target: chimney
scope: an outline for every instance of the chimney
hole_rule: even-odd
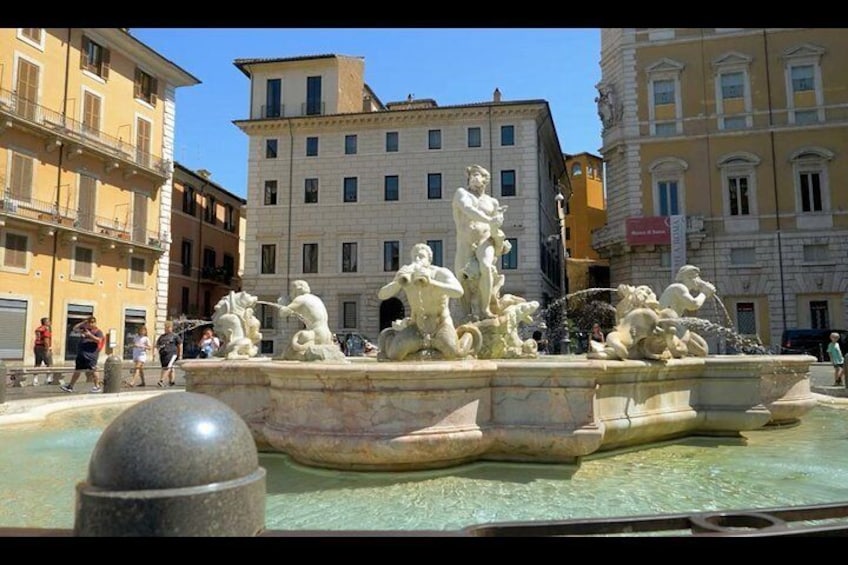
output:
[[[205,169],[199,169],[195,172],[207,181],[210,178],[212,173],[209,171]]]
[[[493,94],[493,101],[497,103],[501,102],[501,94],[500,89],[496,87]]]

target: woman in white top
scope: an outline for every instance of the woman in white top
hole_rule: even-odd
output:
[[[133,358],[134,366],[133,373],[128,383],[130,387],[138,386],[145,387],[144,372],[144,365],[147,360],[147,352],[152,349],[146,326],[141,326],[138,330],[138,332],[134,339],[133,348]],[[137,375],[140,379],[140,384],[136,385],[135,383]]]
[[[202,358],[211,358],[220,347],[220,341],[211,328],[206,328],[203,333],[200,342],[199,340],[200,356]]]

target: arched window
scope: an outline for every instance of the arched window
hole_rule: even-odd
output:
[[[571,172],[572,176],[580,176],[582,173],[582,168],[580,164],[581,163],[573,163]]]
[[[660,216],[685,215],[685,205],[684,175],[689,163],[681,159],[674,157],[665,157],[656,160],[649,165],[648,169],[652,176],[653,200],[654,215]]]

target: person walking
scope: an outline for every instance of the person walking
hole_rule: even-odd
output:
[[[50,320],[46,317],[40,318],[40,326],[35,329],[35,335],[34,344],[35,368],[39,367],[43,364],[46,367],[53,367],[52,352],[52,336]],[[53,381],[53,375],[48,375],[46,382],[51,385]],[[38,385],[38,375],[33,378],[33,385]]]
[[[103,333],[97,326],[95,316],[90,317],[73,326],[73,332],[79,332],[81,336],[75,361],[75,370],[69,383],[60,385],[60,389],[69,393],[74,392],[74,386],[80,376],[81,372],[85,371],[87,378],[94,380],[94,385],[90,392],[95,393],[101,393],[103,389],[102,382],[98,380],[96,371],[99,354],[105,344],[105,337]]]
[[[127,384],[131,387],[139,386],[142,387],[146,386],[144,375],[144,366],[147,361],[147,352],[151,350],[152,346],[148,334],[146,326],[141,326],[138,330],[137,334],[134,338],[133,345],[133,359],[134,365],[133,372]],[[136,378],[140,378],[140,383],[136,385]]]
[[[844,361],[844,357],[840,347],[839,341],[840,335],[837,331],[830,334],[830,342],[827,347],[827,351],[834,369],[834,386],[838,386],[843,385],[843,381],[845,374]]]
[[[181,357],[182,353],[183,340],[181,336],[173,331],[173,322],[167,320],[164,325],[164,333],[160,335],[156,342],[156,346],[159,352],[160,362],[162,369],[160,378],[157,384],[160,387],[171,386],[175,386],[174,366],[175,362]]]

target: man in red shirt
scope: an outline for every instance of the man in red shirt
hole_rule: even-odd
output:
[[[39,367],[43,364],[47,367],[52,367],[53,364],[51,346],[52,348],[52,336],[50,322],[49,318],[43,317],[41,320],[41,325],[35,329],[34,351],[35,359],[35,367]],[[47,383],[50,384],[53,382],[53,375],[47,377]],[[37,380],[34,380],[34,384],[37,384]]]

